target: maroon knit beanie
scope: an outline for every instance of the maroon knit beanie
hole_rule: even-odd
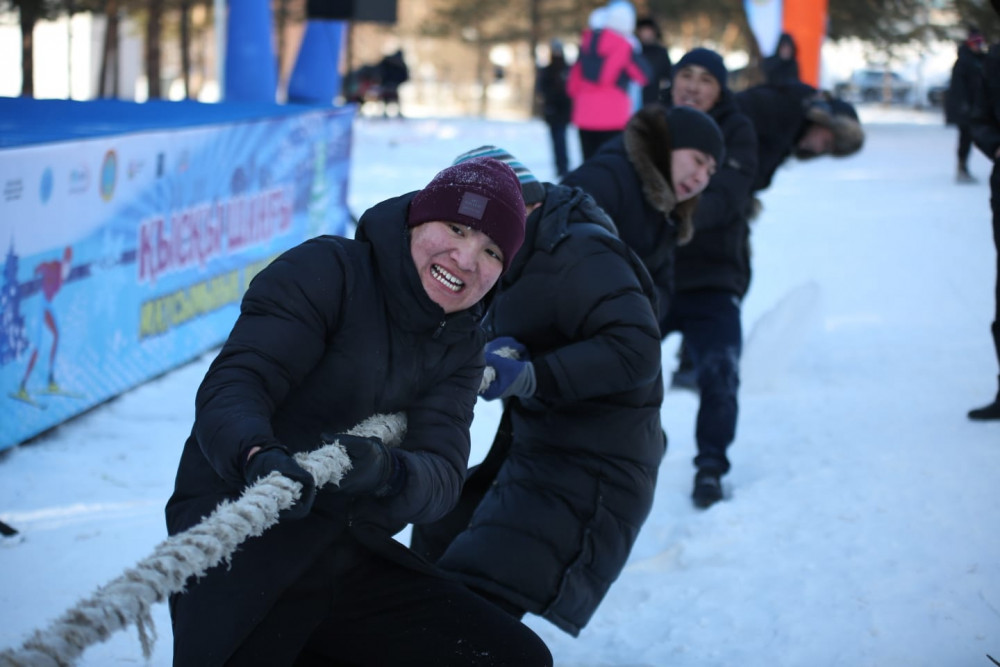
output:
[[[518,178],[512,168],[500,161],[492,158],[474,158],[449,167],[439,172],[428,185],[416,194],[411,201],[407,222],[410,228],[431,221],[453,222],[471,227],[489,236],[500,248],[504,257],[504,271],[508,268],[524,239],[526,210]]]

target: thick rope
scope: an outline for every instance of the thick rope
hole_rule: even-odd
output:
[[[109,638],[111,634],[133,622],[137,627],[144,657],[150,659],[156,636],[150,610],[153,604],[164,601],[172,594],[183,592],[186,580],[204,575],[209,569],[230,558],[240,543],[263,532],[278,522],[280,511],[291,507],[300,495],[302,485],[275,472],[249,486],[237,501],[225,501],[199,524],[160,543],[150,555],[70,609],[43,630],[36,630],[20,648],[0,651],[0,667],[70,667],[88,646]],[[317,488],[331,482],[338,483],[350,466],[350,460],[340,443],[335,441],[312,452],[296,454],[295,460],[315,478]],[[397,414],[372,416],[349,431],[353,435],[378,437],[388,446],[399,445],[405,432],[405,415]]]

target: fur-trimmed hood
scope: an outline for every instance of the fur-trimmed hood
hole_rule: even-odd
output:
[[[643,193],[650,205],[667,217],[672,217],[677,221],[678,243],[685,244],[692,238],[694,230],[692,219],[700,195],[679,204],[671,182],[671,160],[672,142],[665,108],[658,104],[651,104],[641,109],[631,117],[624,131],[624,143],[626,154],[641,181]]]
[[[862,148],[865,136],[857,114],[852,105],[843,100],[824,93],[821,93],[808,102],[805,115],[807,121],[829,128],[834,133],[834,146],[831,154],[836,157],[844,157],[854,154]]]

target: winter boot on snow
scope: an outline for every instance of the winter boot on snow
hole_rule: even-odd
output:
[[[692,494],[692,499],[695,506],[701,509],[705,509],[723,499],[723,495],[721,481],[721,477],[717,472],[710,470],[699,470],[695,476],[694,487]]]
[[[956,176],[956,182],[960,184],[974,184],[978,182],[976,178],[969,173],[967,166],[959,164]]]
[[[968,418],[975,421],[981,421],[1000,420],[1000,390],[998,390],[997,396],[992,403],[976,409],[969,411]]]

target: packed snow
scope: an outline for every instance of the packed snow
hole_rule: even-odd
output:
[[[979,184],[955,184],[956,130],[944,125],[939,112],[863,110],[868,139],[862,152],[852,158],[793,162],[778,172],[753,229],[754,280],[743,307],[745,342],[739,428],[731,453],[733,471],[723,480],[727,499],[703,512],[690,503],[696,395],[686,390],[668,390],[661,412],[670,447],[661,468],[655,504],[625,570],[579,638],[572,638],[536,616],[525,620],[547,642],[559,667],[802,665],[990,667],[989,654],[1000,661],[1000,422],[971,423],[965,413],[996,396],[998,370],[991,343],[995,251],[991,237],[987,159],[977,152],[970,163]],[[27,637],[147,555],[166,537],[162,511],[193,416],[193,395],[213,355],[209,353],[30,442],[0,454],[0,519],[21,531],[18,536],[0,539],[0,648],[18,648]],[[546,126],[539,121],[426,118],[356,120],[349,201],[356,214],[384,198],[420,188],[458,153],[485,143],[500,144],[546,180],[555,178]],[[133,627],[86,651],[79,665],[171,664],[170,623],[165,603],[152,612],[159,638],[147,664]],[[499,417],[498,404],[479,401],[473,426],[473,462],[482,459]],[[679,339],[664,342],[665,378],[673,368]],[[579,163],[578,142],[570,136],[571,161]]]

